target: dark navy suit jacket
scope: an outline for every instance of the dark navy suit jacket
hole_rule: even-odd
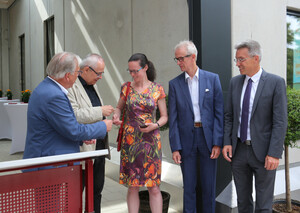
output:
[[[79,143],[83,140],[98,138],[104,138],[106,134],[106,126],[103,121],[92,124],[79,124],[76,119],[68,98],[57,84],[47,77],[38,85],[31,95],[28,107],[27,118],[27,133],[25,149],[23,159],[30,158],[80,152],[79,151]]]
[[[193,145],[194,115],[191,98],[188,86],[188,84],[185,79],[185,73],[181,74],[169,82],[169,94],[168,98],[169,102],[169,124],[170,128],[169,133],[169,138],[172,152],[176,151],[180,151],[183,157],[189,154]],[[213,146],[216,145],[221,147],[223,139],[223,96],[220,81],[218,75],[216,74],[199,69],[199,102],[201,117],[205,139],[209,150],[211,151]]]

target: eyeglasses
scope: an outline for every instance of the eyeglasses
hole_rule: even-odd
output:
[[[139,72],[140,70],[144,68],[144,67],[139,68],[141,69],[135,70],[131,70],[127,69],[127,71],[131,74],[135,74]]]
[[[184,60],[184,58],[189,57],[192,55],[190,54],[182,57],[174,58],[174,60],[177,64],[178,60],[179,62],[183,62]]]
[[[248,58],[235,58],[234,61],[236,63],[240,62],[240,63],[245,61],[249,58],[251,57],[246,57]]]
[[[92,67],[88,66],[90,70],[91,69],[97,76],[97,77],[101,77],[104,73],[105,72],[96,72]]]
[[[78,72],[78,76],[79,76],[84,72],[80,70],[77,70],[79,71],[75,71]]]

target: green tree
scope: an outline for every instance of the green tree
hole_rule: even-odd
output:
[[[294,39],[294,33],[292,29],[290,29],[290,25],[292,24],[287,22],[287,85],[291,87],[293,87],[293,49],[288,47],[293,43]]]
[[[287,102],[288,120],[288,126],[287,130],[284,144],[285,150],[285,169],[286,191],[286,206],[287,212],[292,212],[291,198],[290,189],[290,185],[289,164],[289,152],[288,148],[291,147],[297,147],[297,141],[300,140],[300,91],[289,87],[287,89],[287,98],[288,104]]]

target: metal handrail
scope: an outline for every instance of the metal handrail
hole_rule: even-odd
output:
[[[82,161],[100,156],[107,155],[109,150],[106,149],[102,150],[92,151],[76,153],[59,155],[51,156],[41,157],[26,159],[16,160],[10,161],[0,162],[0,172],[4,172],[21,169],[35,168],[38,167],[50,165],[59,165],[69,163]]]

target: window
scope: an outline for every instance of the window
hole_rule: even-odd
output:
[[[288,10],[287,15],[287,84],[291,87],[298,89],[300,89],[300,13],[296,13]]]
[[[44,24],[45,28],[45,68],[46,68],[48,63],[49,63],[51,59],[54,55],[54,21],[54,17],[50,17],[50,18],[46,20]],[[46,77],[46,72],[45,75]]]
[[[20,59],[21,64],[20,62],[21,67],[20,68],[21,71],[20,76],[21,74],[20,78],[20,82],[21,90],[24,91],[26,89],[25,84],[25,36],[23,33],[20,37],[19,35],[20,49],[20,57],[21,61]]]

